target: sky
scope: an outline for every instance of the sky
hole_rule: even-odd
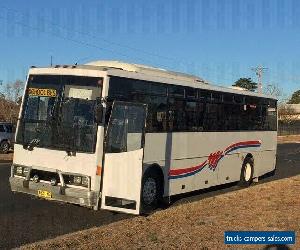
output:
[[[231,86],[239,77],[250,77],[257,82],[257,77],[252,68],[260,65],[266,68],[263,77],[264,88],[271,84],[281,89],[285,96],[289,96],[300,87],[300,1],[294,0],[156,0],[62,0],[43,1],[37,0],[2,0],[0,4],[0,79],[4,84],[18,79],[25,80],[29,66],[48,66],[53,59],[53,64],[65,64],[84,63],[95,60],[117,60],[148,65],[198,75],[214,85]]]

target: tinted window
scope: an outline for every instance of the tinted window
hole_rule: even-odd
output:
[[[211,94],[211,101],[216,102],[222,102],[222,94],[219,92],[215,92],[214,90]]]
[[[234,98],[234,102],[236,103],[243,104],[244,102],[244,97],[239,95],[235,95]]]
[[[227,103],[232,103],[233,101],[233,94],[228,93],[224,93],[223,96],[223,101]]]
[[[162,84],[152,83],[151,86],[151,95],[164,95],[164,97],[167,93],[167,89],[166,84]]]
[[[185,96],[186,98],[190,98],[194,99],[197,98],[197,89],[191,88],[186,88],[185,91]]]
[[[146,131],[149,132],[166,132],[167,130],[167,97],[157,96],[151,96],[151,100],[149,105],[148,106],[147,127]]]
[[[198,120],[197,103],[194,101],[187,101],[185,106],[186,120],[186,126],[188,131],[197,131],[198,129]]]
[[[148,104],[147,128],[147,132],[161,132],[172,131],[176,132],[185,131],[216,131],[277,130],[277,112],[276,101],[268,99],[214,91],[165,84],[115,77],[111,77],[109,92],[109,101],[120,100],[131,102],[136,102]],[[166,97],[167,89],[169,98]]]
[[[207,102],[204,118],[204,131],[220,131],[224,130],[223,125],[224,127],[223,118],[224,112],[222,104],[208,103]]]
[[[172,85],[168,87],[168,92],[169,96],[184,97],[184,88],[180,86],[173,85],[172,87]]]
[[[186,124],[186,119],[185,104],[185,100],[176,98],[169,98],[169,110],[168,114],[169,122],[169,127],[170,131],[184,131],[187,129]]]
[[[115,77],[111,77],[110,81],[109,92],[109,96],[111,97],[120,99],[125,100],[129,100],[133,97],[131,96],[142,93],[145,94],[149,94],[150,92],[150,84],[144,81],[141,81],[132,79]]]
[[[206,101],[211,99],[211,93],[209,91],[205,90],[198,90],[198,98],[202,101]]]

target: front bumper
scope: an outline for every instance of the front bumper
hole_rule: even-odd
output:
[[[18,177],[10,177],[9,182],[10,182],[11,190],[15,192],[19,192],[28,194],[38,196],[38,190],[41,190],[51,192],[52,196],[49,200],[53,200],[71,203],[76,204],[83,206],[94,208],[97,204],[98,194],[97,196],[96,192],[83,189],[76,188],[64,186],[52,186],[51,184],[40,182],[38,183]]]

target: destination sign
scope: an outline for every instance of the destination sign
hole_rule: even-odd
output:
[[[56,89],[49,89],[33,88],[29,88],[28,92],[29,96],[34,96],[51,97],[55,97],[57,96],[57,92]]]

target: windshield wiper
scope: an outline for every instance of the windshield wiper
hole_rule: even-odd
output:
[[[41,140],[36,138],[32,139],[26,146],[25,144],[23,148],[29,151],[33,151],[33,150],[37,145],[38,147],[38,145],[40,141]]]

